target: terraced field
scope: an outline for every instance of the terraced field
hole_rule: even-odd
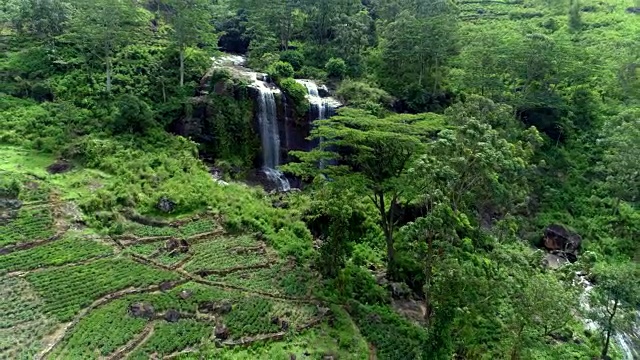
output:
[[[250,234],[226,234],[217,217],[205,214],[158,226],[143,225],[132,221],[125,224],[125,233],[115,236],[99,235],[75,222],[63,211],[67,200],[59,200],[54,190],[47,187],[45,182],[32,179],[33,183],[10,206],[3,205],[3,220],[0,225],[0,309],[3,315],[0,325],[0,358],[25,359],[139,359],[195,356],[203,348],[233,349],[238,346],[286,339],[325,325],[329,311],[322,303],[313,299],[308,290],[314,278],[308,271],[296,268],[296,264],[281,258],[267,244]]]

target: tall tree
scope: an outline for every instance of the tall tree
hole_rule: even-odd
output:
[[[612,263],[599,265],[594,271],[597,281],[590,298],[591,308],[590,317],[598,323],[602,336],[602,345],[601,358],[606,359],[610,349],[611,337],[629,325],[634,323],[636,315],[635,311],[640,303],[640,268],[637,263],[626,262],[628,263]]]
[[[179,54],[180,70],[180,87],[184,86],[185,62],[185,53],[187,48],[200,45],[211,45],[214,41],[213,14],[210,0],[163,0],[164,10],[168,23],[172,26],[171,39]]]
[[[413,109],[419,111],[425,109],[420,99],[425,94],[438,94],[443,88],[447,62],[457,49],[456,37],[458,24],[455,16],[451,11],[434,6],[427,11],[418,12],[408,9],[403,11],[391,22],[384,25],[380,45],[380,66],[378,72],[379,81],[389,92],[401,98],[408,99],[414,103]]]
[[[62,35],[63,39],[82,47],[90,54],[100,59],[105,69],[106,81],[106,92],[110,93],[112,89],[112,75],[114,55],[134,38],[145,31],[142,14],[136,3],[128,0],[97,0],[93,1],[75,0],[70,21],[70,32]]]
[[[333,180],[333,186],[346,186],[368,198],[377,210],[380,224],[386,241],[389,272],[393,275],[395,258],[394,238],[397,222],[394,212],[401,198],[411,198],[419,187],[418,180],[410,172],[414,160],[420,153],[423,146],[422,140],[428,137],[429,132],[423,127],[412,124],[426,118],[419,116],[399,115],[383,119],[378,118],[362,110],[345,109],[339,115],[327,120],[316,122],[317,126],[312,133],[312,138],[321,139],[319,148],[309,152],[294,152],[293,154],[301,159],[300,163],[288,165],[287,170],[308,177],[322,174]],[[321,162],[326,165],[318,167]]]

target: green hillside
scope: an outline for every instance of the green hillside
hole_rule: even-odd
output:
[[[635,0],[93,0],[8,0],[0,6],[0,299],[0,359],[436,359],[632,359],[640,358],[640,5]]]

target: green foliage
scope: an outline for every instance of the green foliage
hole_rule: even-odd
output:
[[[367,340],[375,346],[377,357],[388,359],[418,359],[427,358],[423,352],[427,339],[427,334],[424,329],[413,324],[399,315],[385,307],[377,306],[367,306],[354,302],[350,302],[348,310],[354,320]]]
[[[206,337],[210,335],[211,329],[207,324],[191,319],[180,319],[176,324],[168,323],[160,323],[155,326],[153,335],[140,347],[130,355],[130,359],[148,359],[151,354],[155,354],[168,355],[187,348],[191,346],[199,345]]]
[[[225,317],[226,324],[229,328],[232,337],[237,338],[254,335],[278,332],[280,328],[278,324],[274,324],[271,320],[272,310],[274,305],[271,301],[261,298],[254,297],[242,300],[234,306],[233,310],[229,315]]]
[[[112,353],[132,339],[143,329],[147,321],[146,319],[131,317],[128,313],[129,302],[125,300],[117,300],[91,312],[88,316],[84,318],[78,323],[71,336],[64,342],[62,346],[58,347],[58,351],[53,353],[54,357],[83,358],[92,358],[98,356],[106,356]]]
[[[301,84],[296,81],[293,78],[289,77],[287,78],[281,79],[277,82],[279,86],[288,98],[292,100],[295,105],[295,110],[298,115],[302,116],[308,111],[309,107],[309,103],[306,97],[307,95],[307,89]]]
[[[291,64],[294,70],[297,71],[301,70],[305,62],[304,54],[302,52],[295,50],[288,50],[280,53],[280,61]]]
[[[0,273],[31,270],[39,267],[52,266],[59,266],[92,258],[107,256],[113,254],[113,249],[109,246],[98,243],[92,240],[84,239],[73,236],[68,236],[67,238],[55,241],[55,242],[27,250],[11,253],[0,257]]]
[[[148,104],[134,96],[130,95],[123,95],[117,100],[118,106],[118,110],[113,123],[113,131],[115,134],[130,133],[144,134],[154,125],[153,118],[153,114]]]
[[[367,110],[371,113],[382,117],[385,113],[385,110],[391,107],[393,99],[388,93],[383,90],[373,86],[365,82],[350,80],[345,80],[340,85],[336,92],[337,95],[346,106]]]
[[[33,209],[20,209],[16,218],[5,224],[0,224],[0,246],[5,246],[26,243],[41,240],[46,240],[54,235],[55,233],[51,211],[47,208],[37,208]]]
[[[45,312],[54,316],[60,321],[69,321],[79,311],[101,297],[109,293],[129,287],[144,287],[158,284],[163,281],[178,279],[175,274],[167,271],[152,269],[130,260],[120,258],[112,259],[98,260],[82,267],[65,267],[57,269],[49,269],[28,274],[27,279],[38,293],[45,299]]]
[[[273,63],[268,67],[267,71],[268,75],[277,81],[284,79],[293,77],[294,73],[294,68],[290,63],[282,61],[278,61]]]
[[[325,68],[329,76],[334,78],[343,79],[346,74],[347,70],[347,66],[344,60],[340,58],[331,58],[326,62]]]

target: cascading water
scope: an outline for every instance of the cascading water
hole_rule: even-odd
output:
[[[284,175],[275,168],[280,164],[280,142],[278,125],[276,104],[274,94],[274,90],[270,89],[263,81],[255,80],[255,88],[259,91],[258,106],[259,110],[258,115],[263,158],[263,171],[271,182],[277,184],[279,191],[287,191],[291,190],[290,184]]]
[[[336,109],[340,104],[334,99],[321,97],[317,84],[315,82],[308,80],[296,80],[301,84],[305,86],[308,92],[308,96],[307,96],[310,106],[310,121],[312,122],[316,120],[324,120],[334,115]],[[325,167],[325,161],[321,160],[319,164],[320,169]],[[320,138],[317,144],[311,144],[315,147],[322,143],[322,138]]]
[[[308,80],[296,80],[301,84],[305,86],[308,92],[308,96],[307,97],[309,101],[311,109],[311,114],[312,118],[311,121],[316,120],[321,120],[326,119],[334,114],[336,107],[336,101],[329,98],[322,98],[319,93],[318,85],[312,81]]]
[[[633,360],[640,359],[640,310],[637,310],[635,314],[637,321],[632,325],[631,329],[624,331],[616,332],[613,337],[613,340],[621,351],[623,356],[623,360]],[[590,306],[589,301],[590,294],[594,286],[581,274],[578,278],[578,282],[584,289],[580,299],[580,304],[584,311],[593,311]],[[600,331],[599,325],[591,319],[583,318],[586,328],[592,331]],[[605,311],[601,309],[597,311]]]

